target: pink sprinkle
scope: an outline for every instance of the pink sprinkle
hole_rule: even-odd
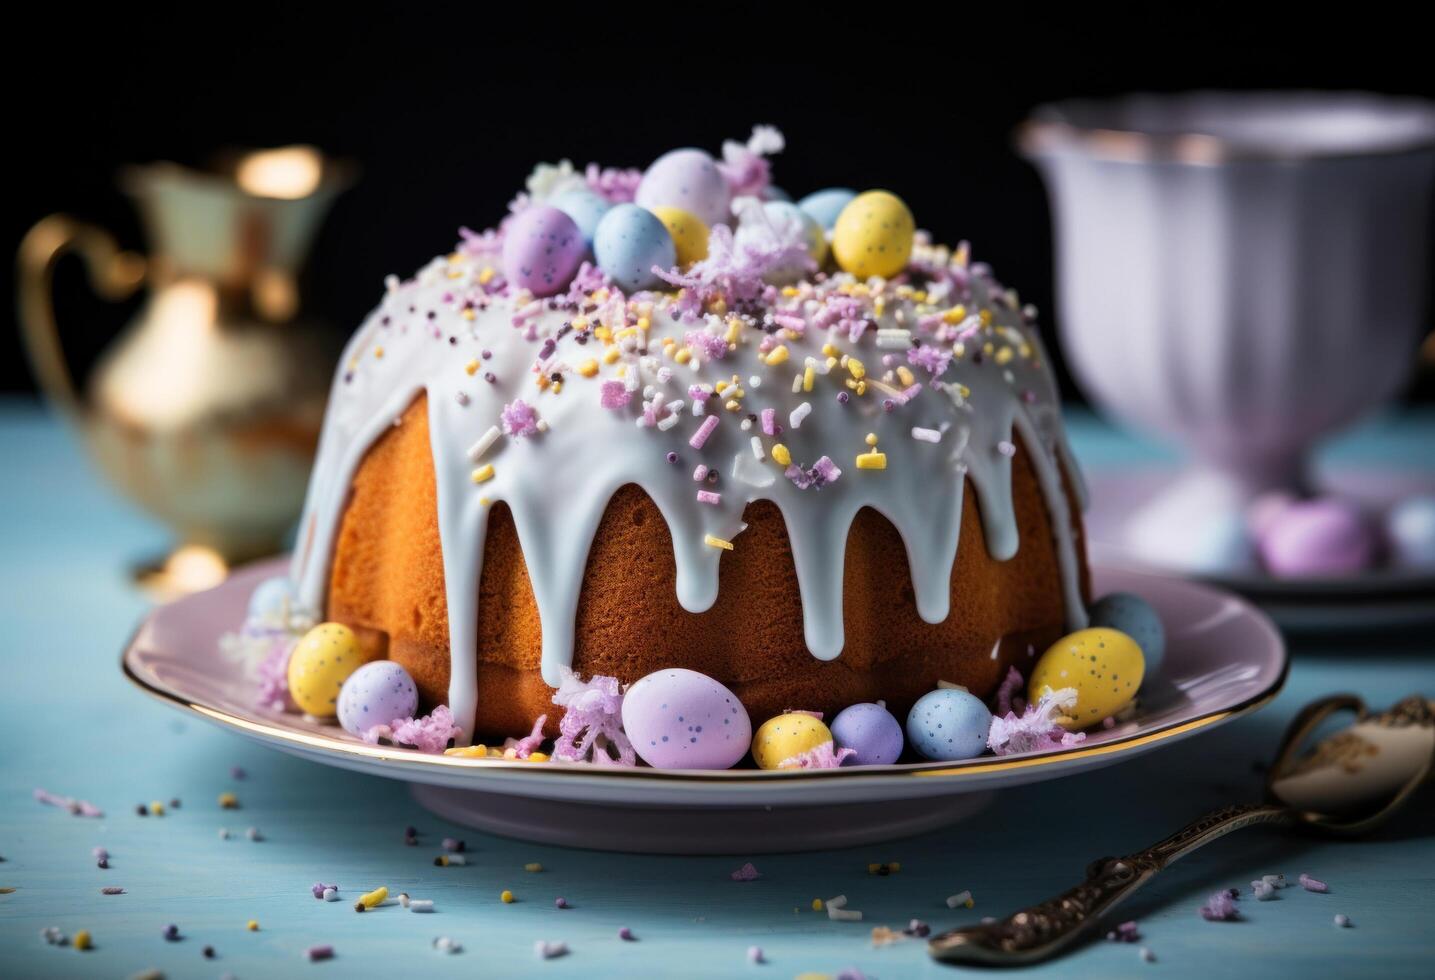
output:
[[[1008,458],[1014,457],[1016,450],[1014,444],[1007,440],[1003,440],[997,443],[997,449],[999,453]]]
[[[744,882],[756,880],[762,876],[753,863],[749,862],[730,873],[730,878],[735,881]]]
[[[625,941],[636,941],[636,938],[631,929],[625,926],[620,928],[618,931],[618,937]]]
[[[100,889],[102,895],[116,895],[125,894],[125,890],[123,887],[113,886],[107,886]]]
[[[695,449],[702,449],[708,439],[719,424],[719,419],[717,415],[706,416],[699,428],[689,440],[690,446]]]
[[[309,961],[320,961],[330,959],[334,957],[334,948],[330,945],[318,945],[308,948],[306,954]]]
[[[701,482],[705,480],[709,472],[709,467],[705,464],[700,464],[693,470],[693,480],[696,482]]]
[[[772,318],[774,323],[784,328],[798,332],[805,332],[806,324],[804,320],[800,317],[792,314],[784,313],[776,313]]]
[[[688,392],[689,397],[695,401],[700,402],[705,402],[710,396],[712,392],[699,385],[695,384],[689,387]]]
[[[537,411],[519,398],[514,401],[504,406],[501,415],[502,428],[507,435],[518,437],[532,437],[539,432]]]
[[[721,494],[706,490],[699,490],[696,494],[696,499],[700,502],[705,504],[714,505],[720,504],[721,498]]]
[[[752,963],[757,964],[761,964],[765,962],[764,953],[761,947],[757,946],[751,946],[747,951],[747,959]]]
[[[38,787],[34,792],[34,798],[40,803],[65,809],[73,815],[98,818],[104,815],[100,809],[87,801],[66,797],[51,793]]]
[[[1236,907],[1235,899],[1230,890],[1225,890],[1211,895],[1205,904],[1199,910],[1202,917],[1208,921],[1234,921],[1239,919],[1239,913]]]
[[[764,408],[760,414],[761,425],[764,433],[769,436],[776,435],[775,421],[776,411],[774,408]]]
[[[1305,890],[1318,893],[1327,893],[1329,890],[1328,885],[1322,880],[1316,879],[1303,872],[1299,877],[1299,882]]]
[[[560,910],[569,908],[569,904],[564,897],[561,896],[555,899],[555,908],[560,909]]]
[[[600,403],[603,408],[613,409],[622,408],[629,403],[632,393],[627,390],[623,382],[615,380],[603,381],[600,387]]]

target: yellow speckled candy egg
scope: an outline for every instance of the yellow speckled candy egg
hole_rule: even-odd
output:
[[[757,765],[763,769],[777,769],[783,761],[797,756],[833,739],[832,733],[822,721],[809,715],[795,712],[777,716],[764,723],[754,735],[751,752]]]
[[[1144,676],[1144,659],[1139,645],[1125,633],[1109,628],[1088,628],[1070,634],[1056,641],[1038,660],[1029,679],[1028,696],[1033,703],[1049,691],[1071,688],[1077,692],[1076,706],[1069,714],[1075,723],[1068,727],[1085,728],[1115,714],[1128,705],[1135,696]]]
[[[845,206],[839,215],[833,230],[832,251],[840,268],[862,279],[872,276],[892,277],[904,268],[911,254],[915,233],[915,221],[906,204],[890,192],[876,190],[860,194]]]
[[[291,697],[302,711],[315,717],[334,717],[337,713],[337,700],[343,683],[365,662],[356,636],[350,628],[339,623],[327,622],[315,626],[299,641],[290,658],[287,676]]]
[[[658,206],[651,210],[667,229],[675,246],[677,263],[682,269],[707,257],[708,251],[709,228],[699,217],[683,209],[667,206]]]

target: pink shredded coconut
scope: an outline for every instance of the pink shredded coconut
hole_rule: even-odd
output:
[[[763,877],[753,863],[748,862],[739,868],[730,873],[730,878],[735,881],[746,882],[756,880]]]
[[[589,762],[600,765],[636,766],[636,755],[630,741],[622,729],[621,718],[622,692],[618,679],[607,676],[595,676],[585,683],[569,669],[564,668],[560,685],[552,700],[566,710],[560,725],[560,736],[555,744],[553,758],[565,762]]]
[[[623,382],[615,380],[603,381],[600,387],[600,403],[603,408],[614,409],[625,407],[631,399],[632,393],[627,390]]]
[[[724,358],[729,352],[729,345],[726,339],[721,335],[712,333],[705,329],[688,330],[684,336],[684,343],[709,361]]]
[[[504,751],[512,749],[517,759],[527,759],[534,751],[538,750],[544,740],[543,728],[548,716],[544,714],[537,718],[529,734],[521,739],[507,738],[504,743]]]
[[[286,633],[275,635],[268,652],[257,666],[259,684],[256,699],[258,707],[273,711],[285,711],[291,707],[287,677],[288,661],[298,638]]]
[[[440,753],[447,747],[450,740],[460,734],[460,729],[453,724],[453,717],[447,705],[438,705],[427,717],[396,719],[391,723],[392,731],[390,737],[393,742],[411,746],[427,753]]]
[[[530,438],[539,433],[537,411],[521,399],[517,399],[511,403],[505,405],[501,414],[501,423],[504,432],[510,436]]]
[[[796,464],[789,465],[783,474],[800,489],[819,489],[828,484],[835,482],[840,476],[842,471],[826,456],[822,456],[812,467],[805,469]]]
[[[713,226],[710,233],[708,257],[692,266],[687,274],[655,267],[651,270],[661,279],[690,293],[699,306],[720,295],[732,303],[752,302],[760,298],[766,287],[763,277],[771,270],[796,268],[811,273],[817,268],[800,237],[789,240],[765,239],[739,247],[730,228],[722,224]]]
[[[626,203],[634,200],[637,187],[642,177],[642,172],[636,169],[604,168],[595,163],[590,163],[585,170],[585,182],[589,188],[612,203]]]
[[[1230,889],[1211,894],[1199,911],[1201,916],[1208,921],[1234,921],[1239,919],[1240,915],[1236,905],[1236,897]]]
[[[833,741],[829,740],[805,752],[781,761],[778,765],[778,769],[830,769],[840,767],[846,758],[857,753],[851,748],[835,748]]]
[[[952,358],[951,352],[942,348],[926,344],[921,344],[916,347],[910,348],[907,352],[908,363],[925,369],[934,377],[940,377],[947,369]]]
[[[765,156],[784,150],[785,141],[780,131],[770,126],[755,126],[748,142],[725,141],[722,148],[723,160],[716,164],[729,186],[733,196],[763,196],[770,185],[770,166]]]
[[[1074,689],[1064,688],[1057,691],[1047,691],[1035,705],[1029,705],[1020,717],[1010,710],[1002,717],[993,717],[988,736],[988,746],[997,756],[1067,747],[1085,740],[1085,733],[1068,732],[1054,720],[1075,706],[1077,694]]]

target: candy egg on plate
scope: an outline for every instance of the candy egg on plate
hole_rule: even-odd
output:
[[[798,201],[797,206],[814,219],[825,230],[832,230],[841,212],[857,195],[856,191],[846,188],[828,188],[811,193]]]
[[[820,719],[800,712],[791,712],[771,718],[761,726],[753,737],[751,748],[754,760],[760,768],[770,770],[780,768],[782,763],[833,740],[833,734]]]
[[[985,751],[992,716],[982,701],[965,690],[947,688],[933,691],[923,696],[915,703],[908,716],[906,725],[907,737],[914,749],[928,760],[951,761],[976,757]]]
[[[248,618],[265,624],[282,625],[288,612],[297,602],[295,586],[286,575],[267,579],[260,583],[251,594],[248,610]]]
[[[1110,628],[1125,634],[1136,642],[1143,654],[1144,674],[1149,677],[1156,674],[1164,657],[1166,642],[1164,627],[1155,609],[1141,597],[1131,593],[1112,593],[1102,597],[1089,608],[1089,626]]]
[[[911,254],[915,235],[915,222],[910,210],[902,200],[889,192],[877,190],[858,195],[843,208],[833,229],[832,250],[839,267],[862,280],[872,276],[891,277],[903,270]]]
[[[663,282],[651,272],[654,266],[667,271],[676,264],[676,250],[671,236],[661,221],[652,213],[637,205],[624,203],[615,206],[605,214],[599,223],[594,242],[594,251],[599,268],[627,293],[657,287]]]
[[[585,189],[573,189],[560,194],[550,202],[555,207],[567,214],[576,224],[585,241],[587,248],[591,251],[598,224],[602,218],[613,206],[609,201],[595,192]]]
[[[350,628],[338,623],[327,622],[315,626],[299,642],[290,656],[287,677],[290,695],[301,711],[316,717],[333,717],[337,712],[337,702],[343,682],[365,662],[356,636]]]
[[[849,706],[836,715],[830,727],[837,748],[850,748],[856,753],[844,763],[850,765],[885,765],[894,763],[901,755],[904,745],[903,727],[892,714],[880,703],[862,703]]]
[[[750,717],[736,696],[721,683],[699,672],[672,667],[648,674],[630,687],[624,695],[621,712],[624,730],[638,755],[653,768],[728,769],[745,756],[751,736]]]
[[[587,249],[585,240],[576,222],[560,208],[546,205],[533,205],[515,215],[506,228],[502,250],[503,275],[512,283],[540,297],[553,295],[567,288],[577,271]]]
[[[726,221],[729,213],[730,195],[729,185],[711,156],[700,149],[686,148],[671,151],[658,158],[645,172],[635,192],[635,204],[650,210],[664,206],[676,207],[695,215],[709,226]]]
[[[700,218],[680,208],[665,206],[653,208],[653,213],[664,225],[672,238],[676,253],[676,261],[679,267],[685,268],[707,257],[709,229]]]
[[[1394,506],[1385,516],[1385,534],[1393,561],[1398,566],[1414,569],[1435,569],[1435,495],[1411,496]]]
[[[1292,502],[1269,520],[1257,542],[1262,561],[1270,572],[1279,577],[1317,577],[1355,574],[1369,568],[1375,559],[1376,543],[1375,531],[1355,504],[1333,497]]]
[[[1131,637],[1112,628],[1093,627],[1074,632],[1060,639],[1045,651],[1034,666],[1028,682],[1028,700],[1034,704],[1047,692],[1069,688],[1076,691],[1076,706],[1071,710],[1072,728],[1085,728],[1115,714],[1127,706],[1136,695],[1144,677],[1145,667],[1141,649]]]
[[[363,664],[342,683],[337,706],[337,713],[340,724],[347,732],[361,737],[374,726],[391,724],[395,720],[415,717],[418,706],[418,693],[414,682],[406,670],[395,661],[381,660]]]

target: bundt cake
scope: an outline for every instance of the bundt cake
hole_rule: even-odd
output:
[[[989,696],[1013,659],[1085,625],[1086,576],[1079,515],[1082,488],[1064,439],[1055,386],[1030,311],[962,248],[932,246],[892,194],[827,191],[792,206],[768,182],[762,139],[716,161],[697,150],[668,155],[646,172],[541,167],[499,230],[473,234],[405,282],[390,277],[383,300],[349,343],[336,375],[291,572],[301,602],[355,631],[369,658],[388,658],[408,669],[426,706],[448,704],[462,743],[525,731],[544,713],[552,735],[562,712],[551,703],[566,670],[632,682],[660,668],[689,667],[722,682],[758,720],[795,708],[832,712],[855,702],[881,699],[900,712],[943,680]]]

